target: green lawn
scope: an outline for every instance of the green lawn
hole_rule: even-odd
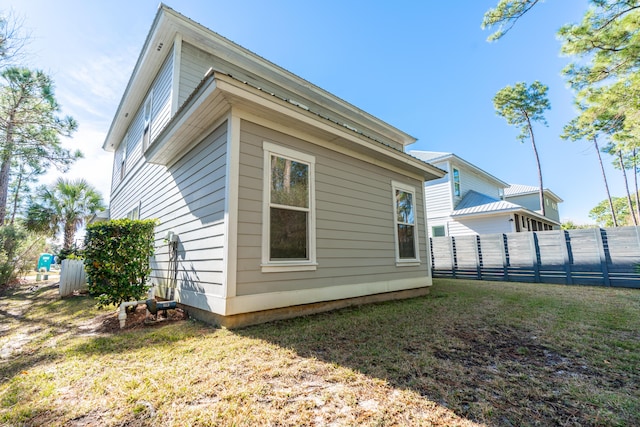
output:
[[[0,425],[247,425],[505,425],[640,425],[640,290],[447,280],[436,280],[430,296],[371,305],[229,331],[188,320],[113,332],[114,311],[96,310],[90,297],[82,296],[59,300],[56,287],[29,288],[25,286],[6,291],[0,299]]]

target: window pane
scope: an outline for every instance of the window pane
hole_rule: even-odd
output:
[[[270,208],[270,260],[285,259],[289,260],[294,259],[304,260],[308,258],[307,243],[307,212],[275,208]]]
[[[412,198],[412,194],[410,193],[399,190],[396,190],[396,203],[397,221],[403,223],[414,224],[414,211]]]
[[[309,188],[308,183],[309,165],[292,160],[275,156],[271,156],[271,203],[282,205],[309,208]]]
[[[415,250],[414,237],[414,226],[408,225],[398,224],[398,235],[399,255],[401,259],[405,258],[412,259],[416,258]]]

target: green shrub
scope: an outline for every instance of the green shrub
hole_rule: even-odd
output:
[[[76,260],[85,258],[84,257],[83,250],[78,248],[75,246],[71,247],[73,248],[65,249],[61,249],[58,254],[58,263],[62,263],[63,260],[68,259],[72,259]]]
[[[86,231],[84,257],[85,268],[88,278],[90,293],[96,296],[100,307],[112,304],[118,305],[122,302],[141,299],[147,291],[147,276],[151,273],[149,258],[154,254],[154,230],[157,220],[139,220],[120,219],[88,225]]]

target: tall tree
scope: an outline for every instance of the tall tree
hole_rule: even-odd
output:
[[[596,152],[611,214],[613,227],[618,227],[617,220],[611,195],[598,141],[601,136],[611,134],[612,127],[615,127],[615,119],[609,115],[594,107],[588,107],[583,103],[577,103],[577,106],[581,112],[579,116],[571,120],[564,128],[561,138],[575,141],[584,139],[592,142]]]
[[[11,167],[13,162],[18,161],[45,170],[52,165],[65,172],[69,165],[82,155],[79,151],[73,152],[62,147],[60,136],[70,136],[78,127],[74,119],[68,116],[61,118],[56,114],[61,110],[54,96],[52,80],[44,73],[23,68],[11,67],[0,73],[5,83],[0,89],[0,225],[5,224]]]
[[[546,120],[543,113],[551,107],[547,95],[548,87],[537,81],[536,81],[528,86],[523,82],[516,83],[514,86],[507,86],[500,90],[494,97],[493,102],[497,114],[506,119],[507,123],[521,129],[517,139],[523,142],[527,139],[531,140],[534,155],[537,167],[539,186],[539,197],[541,213],[545,216],[544,191],[542,172],[540,161],[533,130],[533,122],[539,122],[546,125]]]
[[[72,181],[59,178],[53,187],[43,187],[39,189],[38,201],[32,202],[28,209],[26,225],[28,229],[53,235],[62,229],[64,238],[63,249],[71,249],[73,245],[76,231],[81,227],[96,213],[102,211],[106,208],[99,192],[91,185],[83,179]]]

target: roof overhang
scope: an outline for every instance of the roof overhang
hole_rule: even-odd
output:
[[[457,219],[486,217],[497,216],[516,213],[523,215],[529,216],[537,219],[543,221],[556,225],[560,226],[561,223],[538,213],[522,207],[514,207],[505,209],[487,212],[475,212],[456,214],[455,211],[450,215],[453,218]]]
[[[244,71],[241,79],[251,83],[254,78],[257,86],[261,86],[268,81],[269,87],[278,92],[286,90],[287,98],[291,98],[304,105],[312,104],[316,111],[379,142],[406,146],[415,142],[415,138],[375,117],[225,38],[175,11],[161,3],[117,110],[102,148],[108,151],[114,151],[122,140],[132,119],[147,93],[155,77],[178,35],[185,41],[218,57],[240,70]]]
[[[390,165],[402,171],[416,175],[425,180],[441,178],[446,172],[430,164],[421,161],[403,152],[375,141],[341,124],[319,115],[302,106],[294,104],[226,74],[210,70],[200,84],[145,152],[145,156],[148,162],[170,166],[203,139],[211,129],[212,124],[219,123],[232,111],[238,110],[259,117],[263,117],[291,129],[296,129],[314,138],[331,144],[335,147],[344,149],[362,155],[370,161],[386,167]]]

